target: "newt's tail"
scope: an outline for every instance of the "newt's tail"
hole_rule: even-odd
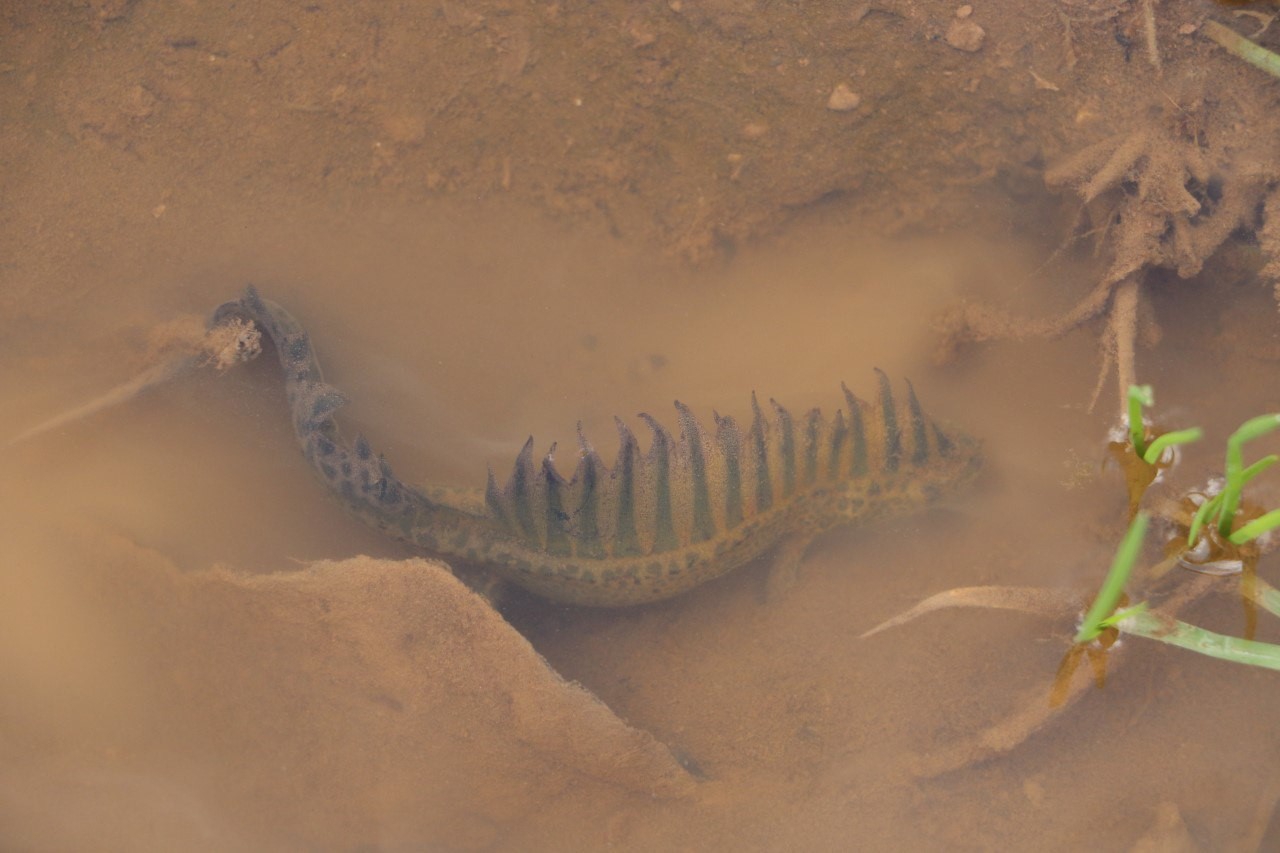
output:
[[[435,539],[465,521],[464,514],[455,507],[435,501],[424,492],[406,484],[393,475],[383,456],[374,453],[363,435],[348,443],[343,437],[332,415],[348,401],[337,389],[326,383],[304,327],[281,306],[263,298],[251,284],[240,299],[219,305],[210,319],[211,328],[239,318],[253,323],[273,342],[280,360],[296,438],[303,453],[322,480],[335,492],[347,509],[367,523],[396,537],[429,550],[437,550]]]

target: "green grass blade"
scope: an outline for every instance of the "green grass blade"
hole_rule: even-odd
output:
[[[1200,506],[1192,520],[1189,530],[1188,541],[1188,547],[1194,546],[1200,531],[1211,517],[1215,517],[1223,501],[1223,493],[1220,492]],[[1273,454],[1262,459],[1245,469],[1240,475],[1241,485],[1245,484],[1280,460],[1280,456]]]
[[[1255,577],[1247,584],[1242,584],[1242,588],[1250,599],[1265,610],[1275,616],[1280,616],[1280,591],[1262,579]]]
[[[1233,54],[1259,69],[1280,79],[1280,56],[1241,36],[1233,30],[1211,19],[1204,22],[1203,31],[1206,36]]]
[[[1271,454],[1246,468],[1241,475],[1242,483],[1246,484],[1259,474],[1280,460],[1280,456]]]
[[[1230,535],[1235,513],[1238,508],[1243,484],[1243,444],[1267,434],[1280,426],[1280,416],[1273,414],[1267,414],[1250,419],[1234,432],[1227,442],[1226,469],[1226,484],[1223,491],[1223,501],[1218,520],[1219,534],[1226,538]]]
[[[1136,454],[1141,458],[1145,458],[1146,445],[1144,441],[1145,433],[1142,414],[1143,406],[1149,407],[1154,405],[1154,395],[1151,385],[1130,385],[1128,392],[1128,417],[1130,438]]]
[[[1144,601],[1137,604],[1117,611],[1110,616],[1102,620],[1100,624],[1103,628],[1109,628],[1117,626],[1123,621],[1140,612],[1148,610],[1148,603]]]
[[[1147,464],[1154,465],[1160,458],[1166,449],[1171,446],[1190,443],[1200,440],[1203,436],[1203,430],[1197,427],[1162,434],[1150,443],[1142,457]]]
[[[1231,543],[1237,545],[1242,545],[1273,529],[1280,527],[1280,510],[1274,510],[1245,524],[1240,528],[1232,533],[1228,538]]]
[[[1280,415],[1273,413],[1251,418],[1239,427],[1228,440],[1228,444],[1235,440],[1239,445],[1255,440],[1271,432],[1280,427]]]
[[[1075,638],[1076,643],[1088,642],[1096,638],[1102,631],[1100,623],[1112,614],[1140,552],[1150,516],[1145,512],[1138,512],[1117,550],[1110,569]]]
[[[1189,548],[1193,547],[1198,538],[1200,532],[1207,520],[1216,512],[1222,501],[1222,492],[1206,500],[1197,510],[1190,525],[1187,544]]]
[[[1248,665],[1276,670],[1280,670],[1280,646],[1218,634],[1180,621],[1167,621],[1150,612],[1139,611],[1120,621],[1117,626],[1123,633],[1139,636],[1173,645],[1215,658]]]

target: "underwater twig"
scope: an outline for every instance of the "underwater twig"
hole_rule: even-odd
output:
[[[1203,33],[1217,44],[1246,62],[1280,79],[1280,56],[1243,37],[1229,28],[1211,19],[1204,22]]]

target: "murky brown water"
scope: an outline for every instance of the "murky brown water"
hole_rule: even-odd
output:
[[[945,612],[863,641],[859,634],[925,596],[957,585],[1014,584],[1087,589],[1101,578],[1123,523],[1124,496],[1114,472],[1098,474],[1112,391],[1087,412],[1098,364],[1094,334],[976,349],[945,369],[931,365],[935,315],[961,297],[979,296],[1041,315],[1064,309],[1097,269],[1085,259],[1041,268],[1059,233],[1001,225],[1026,207],[1008,200],[946,236],[875,238],[854,209],[822,207],[779,236],[697,269],[604,221],[556,218],[524,199],[405,198],[401,183],[250,181],[198,174],[200,142],[174,134],[181,151],[114,146],[138,128],[67,139],[31,92],[72,86],[76,64],[28,14],[7,35],[28,52],[4,74],[30,99],[22,120],[26,176],[8,186],[31,210],[10,215],[0,370],[0,438],[15,434],[130,377],[143,365],[149,330],[177,316],[205,313],[252,281],[307,323],[330,380],[352,398],[343,424],[364,431],[409,481],[482,486],[486,464],[503,471],[527,435],[573,447],[575,422],[612,452],[612,415],[648,411],[672,423],[671,400],[744,416],[753,390],[794,407],[838,405],[841,379],[866,394],[874,365],[913,379],[929,411],[985,439],[990,463],[973,491],[944,509],[820,539],[784,601],[761,603],[764,566],[750,567],[668,603],[618,612],[577,611],[519,601],[507,616],[557,673],[591,691],[625,722],[664,743],[699,779],[664,789],[642,738],[554,679],[500,620],[347,516],[317,485],[294,446],[274,363],[187,377],[128,404],[0,452],[0,684],[0,846],[21,849],[1073,849],[1128,849],[1173,805],[1198,845],[1227,850],[1254,843],[1277,795],[1274,675],[1136,643],[1110,681],[1009,754],[931,780],[913,775],[918,757],[983,730],[1052,678],[1073,626],[981,610]],[[1179,473],[1187,486],[1215,467],[1222,438],[1245,416],[1280,407],[1271,350],[1270,294],[1213,271],[1166,287],[1153,301],[1166,338],[1138,363],[1172,421],[1205,425],[1210,437]],[[1239,634],[1240,606],[1226,597],[1199,606],[1197,623]],[[299,145],[320,156],[342,145],[301,135]],[[85,22],[50,21],[89,45]],[[106,38],[128,39],[129,18],[109,21]],[[187,103],[165,89],[166,110]]]

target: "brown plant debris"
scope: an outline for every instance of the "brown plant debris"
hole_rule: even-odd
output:
[[[1123,642],[1106,649],[1088,647],[1091,665],[1071,665],[1060,669],[1058,676],[1025,691],[1009,715],[976,732],[917,756],[912,763],[914,773],[921,778],[931,778],[965,768],[1011,752],[1060,715],[1088,692],[1091,686],[1100,683],[1101,673],[1112,674],[1123,656]],[[948,590],[937,594],[867,632],[864,637],[892,627],[900,626],[925,614],[952,607],[980,607],[1024,612],[1054,618],[1064,637],[1075,633],[1070,621],[1080,613],[1079,597],[1065,590],[989,586]],[[1199,574],[1179,577],[1182,582],[1161,602],[1160,612],[1175,616],[1214,589],[1217,578]],[[1080,647],[1068,646],[1066,664]]]
[[[1103,362],[1093,401],[1114,367],[1118,380],[1121,411],[1127,386],[1136,380],[1135,353],[1140,334],[1148,345],[1158,340],[1158,330],[1147,317],[1141,292],[1149,269],[1170,269],[1183,279],[1199,274],[1206,260],[1238,229],[1256,230],[1271,261],[1265,271],[1280,283],[1280,203],[1275,200],[1280,167],[1269,139],[1273,121],[1240,122],[1249,105],[1242,101],[1211,99],[1196,79],[1191,76],[1173,88],[1178,98],[1161,88],[1135,125],[1087,145],[1048,168],[1043,176],[1049,189],[1073,192],[1082,203],[1074,227],[1063,248],[1082,236],[1095,236],[1108,261],[1105,271],[1089,293],[1064,315],[1049,320],[1026,320],[989,306],[969,304],[952,309],[941,321],[943,335],[938,360],[950,360],[961,345],[997,339],[1057,338],[1103,315],[1108,319],[1102,335]]]
[[[160,326],[152,335],[147,360],[151,364],[128,381],[83,404],[63,412],[32,427],[6,442],[9,447],[84,419],[99,412],[124,404],[146,392],[186,374],[194,368],[209,365],[222,372],[240,362],[254,359],[261,351],[261,334],[255,326],[242,320],[234,320],[197,334],[184,319]]]

